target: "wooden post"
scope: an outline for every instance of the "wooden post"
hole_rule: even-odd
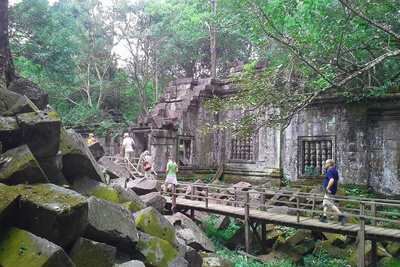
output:
[[[266,243],[266,224],[263,220],[263,222],[261,222],[261,236],[262,234],[261,241],[263,250]],[[260,208],[261,211],[265,211],[266,209],[264,205],[265,205],[265,194],[264,188],[260,196],[260,202],[262,206]]]
[[[206,194],[205,205],[207,209],[208,207],[208,200],[209,194],[208,196],[209,190],[207,189],[209,189],[207,184],[206,189]]]
[[[176,188],[175,184],[172,184],[172,194],[171,209],[173,215],[176,211]]]
[[[250,253],[250,237],[249,220],[249,192],[246,192],[245,199],[245,206],[244,204],[245,212],[245,247],[246,253]]]
[[[195,196],[194,198],[195,193],[195,189],[196,189],[193,183],[191,186],[191,195],[192,195],[190,199],[193,200],[195,200]],[[190,215],[193,220],[194,217],[194,209],[191,209],[190,211]]]
[[[236,188],[234,185],[234,207],[238,206],[236,205],[237,197]]]
[[[358,249],[358,258],[357,267],[365,267],[365,221],[364,217],[365,209],[365,205],[362,201],[360,204],[360,230],[358,231],[358,235],[357,240],[358,238],[358,245],[357,243]]]
[[[313,218],[315,213],[314,212],[316,205],[316,198],[317,197],[313,196],[312,208],[313,212],[311,214],[311,218]]]
[[[299,197],[296,197],[297,206],[296,206],[297,208],[296,213],[297,219],[297,223],[300,223],[300,213],[299,209],[300,209],[299,201]]]
[[[377,241],[375,240],[371,240],[372,248],[371,247],[372,251],[370,252],[372,252],[371,257],[372,255],[372,267],[377,267]],[[376,217],[376,204],[373,200],[371,203],[371,213],[372,217]],[[375,219],[372,219],[371,225],[374,226],[376,226],[377,223]]]

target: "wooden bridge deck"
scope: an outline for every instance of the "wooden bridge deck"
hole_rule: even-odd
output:
[[[300,216],[299,223],[297,220],[297,216],[289,215],[285,215],[252,209],[249,209],[249,216],[250,220],[263,222],[271,224],[275,224],[292,227],[300,229],[305,229],[323,232],[339,233],[345,235],[356,236],[360,228],[359,224],[346,223],[345,225],[342,225],[338,222],[328,221],[328,223],[323,223],[318,220]],[[240,218],[245,219],[245,209],[242,207],[237,207],[211,203],[209,203],[207,208],[204,202],[180,198],[176,198],[176,204],[177,208],[190,209]],[[365,235],[366,239],[377,240],[387,240],[400,242],[400,229],[389,229],[381,227],[366,225],[365,228]],[[166,197],[167,203],[172,204],[172,197]]]

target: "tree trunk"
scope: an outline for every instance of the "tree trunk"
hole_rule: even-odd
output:
[[[216,78],[216,31],[215,26],[211,26],[213,27],[210,27],[210,39],[211,59],[211,78],[214,79]],[[215,16],[217,12],[217,0],[213,0],[211,1],[212,5],[212,12]]]
[[[5,88],[9,86],[16,77],[15,71],[9,44],[8,27],[8,0],[0,0],[0,88]]]

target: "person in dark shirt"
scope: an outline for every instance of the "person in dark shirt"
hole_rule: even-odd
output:
[[[337,213],[342,214],[334,202],[334,198],[337,192],[338,186],[339,177],[337,169],[335,168],[335,164],[333,160],[332,159],[328,159],[325,163],[327,170],[324,182],[324,189],[325,193],[323,203],[324,209],[324,213],[322,217],[321,215],[320,221],[326,223],[327,219],[326,212],[328,212],[328,210],[332,210]],[[343,215],[339,215],[339,220],[343,226],[346,222],[346,217]]]

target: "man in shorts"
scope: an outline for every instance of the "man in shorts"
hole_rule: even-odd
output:
[[[332,210],[337,213],[342,214],[336,205],[335,206],[334,198],[337,192],[338,184],[339,177],[337,169],[335,168],[335,164],[333,160],[332,159],[328,159],[325,163],[327,170],[325,177],[324,185],[325,193],[323,201],[324,211],[324,213],[319,220],[321,221],[319,222],[327,222],[327,217],[326,212],[328,212],[328,210]],[[341,223],[343,226],[346,222],[346,217],[343,215],[339,215],[338,219]]]
[[[126,166],[129,171],[130,169],[130,160],[133,158],[134,154],[134,148],[135,144],[134,140],[130,137],[129,138],[129,133],[124,133],[123,145],[121,149],[121,153],[124,152],[124,158],[126,161]]]

